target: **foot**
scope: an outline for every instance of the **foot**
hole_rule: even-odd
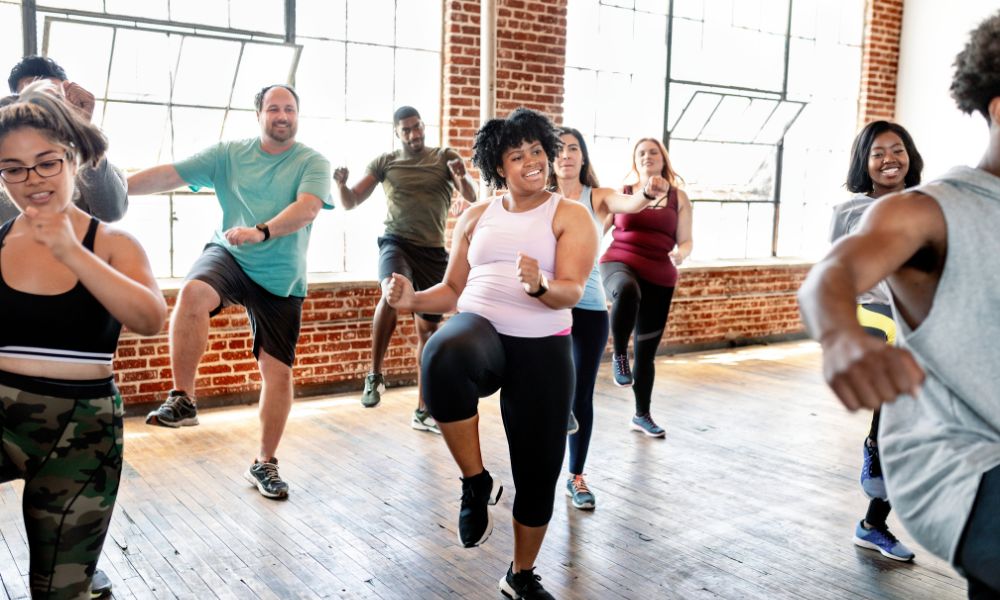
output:
[[[96,569],[92,578],[90,596],[93,599],[101,598],[110,593],[112,589],[112,584],[106,573],[99,569]]]
[[[244,477],[249,483],[256,486],[260,493],[267,498],[278,499],[287,498],[289,493],[289,486],[283,481],[278,472],[278,460],[273,457],[267,461],[262,463],[255,459],[253,465],[245,472]]]
[[[570,411],[569,415],[567,429],[567,435],[571,435],[576,433],[579,429],[579,424],[574,414]]]
[[[593,510],[596,504],[596,500],[593,493],[589,489],[585,481],[583,473],[574,476],[567,480],[566,487],[566,495],[572,499],[572,503],[575,508],[583,510]]]
[[[487,506],[496,504],[503,490],[502,485],[498,479],[492,478],[488,471],[484,470],[481,474],[471,477],[462,479],[462,488],[461,507],[459,516],[458,533],[459,542],[466,548],[477,546],[486,541],[493,529],[493,518]]]
[[[877,445],[871,445],[866,441],[863,446],[863,463],[860,481],[863,491],[869,499],[877,499],[887,500],[887,496],[884,479],[882,475]]]
[[[640,415],[636,415],[632,418],[630,426],[631,430],[642,432],[647,436],[659,438],[665,437],[665,430],[656,424],[653,420],[650,413]]]
[[[197,409],[193,398],[183,391],[177,390],[171,390],[162,405],[148,414],[146,420],[147,424],[176,428],[183,426],[191,426],[198,425]]]
[[[859,522],[856,526],[854,540],[855,545],[864,548],[879,551],[882,555],[891,559],[904,562],[912,560],[915,555],[884,526],[880,527],[866,528],[863,522]]]
[[[380,373],[369,373],[366,377],[364,389],[361,400],[362,405],[368,408],[376,407],[380,402],[381,398],[381,394],[385,392],[386,387],[383,375]]]
[[[616,386],[621,387],[631,387],[633,384],[633,377],[630,368],[628,357],[627,354],[613,354],[612,358],[613,366],[613,379]]]
[[[545,590],[540,582],[542,578],[534,573],[534,568],[513,573],[513,567],[512,562],[506,574],[499,582],[499,590],[504,597],[513,600],[554,600],[553,596]]]
[[[428,431],[440,435],[441,432],[436,422],[427,410],[416,409],[413,414],[411,420],[411,427],[416,430],[421,431]]]

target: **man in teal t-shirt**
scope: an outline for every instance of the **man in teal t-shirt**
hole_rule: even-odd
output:
[[[263,381],[260,403],[262,429],[259,452],[245,476],[267,498],[287,498],[288,486],[279,476],[275,454],[289,414],[293,395],[292,368],[301,320],[301,306],[306,293],[306,254],[312,222],[322,208],[330,208],[330,163],[319,153],[295,141],[299,98],[290,86],[271,85],[258,92],[255,101],[261,137],[218,144],[182,161],[144,170],[128,178],[129,192],[138,195],[167,191],[186,185],[196,190],[202,187],[214,188],[223,213],[223,223],[192,268],[178,296],[170,325],[173,387],[164,403],[147,417],[147,423],[170,427],[198,424],[194,392],[197,367],[207,345],[210,318],[230,304],[245,306],[253,334],[253,349]]]

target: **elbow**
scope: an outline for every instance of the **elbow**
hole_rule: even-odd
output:
[[[158,301],[154,301],[136,318],[134,322],[126,324],[129,330],[141,336],[150,336],[155,335],[161,332],[167,319],[167,310],[166,305],[162,298],[157,298]]]

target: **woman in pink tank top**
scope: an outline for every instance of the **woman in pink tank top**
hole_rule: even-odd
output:
[[[473,161],[485,181],[495,188],[507,188],[507,194],[467,210],[456,224],[449,262],[443,283],[415,294],[409,281],[395,273],[386,289],[387,302],[394,308],[419,312],[445,313],[460,308],[426,344],[421,358],[421,387],[424,398],[462,474],[462,498],[457,530],[460,543],[469,548],[485,542],[494,525],[488,506],[497,502],[502,491],[501,483],[485,469],[478,437],[478,399],[500,391],[501,412],[507,437],[516,495],[513,504],[514,549],[510,566],[498,586],[508,598],[550,598],[533,569],[552,513],[556,487],[565,451],[565,432],[573,392],[574,372],[570,335],[571,309],[579,302],[598,251],[597,233],[590,214],[581,204],[545,190],[550,162],[554,160],[560,142],[549,120],[532,110],[518,109],[507,118],[488,121],[476,135]]]
[[[612,302],[611,317],[614,381],[620,387],[633,387],[636,407],[630,428],[652,437],[664,437],[665,431],[653,421],[650,410],[652,389],[655,374],[654,359],[665,328],[677,276],[677,267],[691,252],[692,207],[686,193],[678,188],[679,178],[671,167],[668,154],[662,143],[654,138],[643,138],[638,141],[633,151],[632,177],[634,182],[624,187],[626,194],[638,188],[652,200],[646,208],[634,214],[617,214],[614,218],[613,242],[600,260],[600,268],[606,293]],[[661,196],[648,193],[650,179],[657,176],[665,178],[671,188]],[[629,340],[634,333],[634,370],[630,368],[627,352]]]

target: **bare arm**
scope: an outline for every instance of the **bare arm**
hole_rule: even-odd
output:
[[[185,185],[185,181],[180,176],[173,164],[164,164],[151,168],[142,170],[128,177],[127,182],[128,193],[134,195],[145,195],[168,191],[179,188]]]
[[[268,239],[280,237],[296,232],[311,223],[318,215],[323,205],[322,200],[315,195],[302,192],[297,195],[296,201],[289,205],[277,215],[266,222],[270,235]],[[259,243],[265,241],[265,234],[255,227],[234,227],[223,233],[229,243],[237,246],[249,243]]]
[[[693,206],[684,190],[678,190],[678,222],[676,232],[676,248],[670,252],[670,257],[673,261],[675,265],[680,265],[691,254],[693,247],[692,232],[693,214]]]
[[[654,176],[648,181],[647,188],[641,189],[630,195],[623,194],[610,188],[596,188],[592,190],[591,196],[595,211],[599,219],[603,222],[609,214],[617,214],[636,213],[648,206],[651,200],[646,194],[655,199],[666,195],[669,191],[669,185],[663,177]]]
[[[553,231],[557,238],[555,271],[554,279],[548,281],[548,291],[537,298],[547,306],[554,309],[573,308],[582,298],[586,281],[594,265],[599,245],[598,236],[589,212],[578,202],[562,199],[553,220]],[[528,293],[536,292],[539,288],[542,274],[537,270],[537,260],[533,269],[526,272],[523,265],[519,265],[518,273]]]
[[[347,187],[347,179],[349,175],[349,170],[345,167],[339,167],[334,172],[333,178],[335,183],[334,187],[340,204],[344,209],[349,210],[354,208],[359,205],[371,195],[379,181],[370,173],[366,173],[362,179],[352,187]]]
[[[813,267],[799,291],[798,297],[803,320],[810,334],[821,343],[824,351],[824,376],[842,403],[851,410],[863,407],[874,408],[904,393],[915,393],[924,374],[908,351],[889,346],[865,334],[857,320],[855,297],[898,270],[919,250],[929,244],[944,244],[946,239],[945,219],[935,201],[921,194],[912,192],[889,196],[871,206],[856,234],[845,237],[835,244],[827,256]]]

